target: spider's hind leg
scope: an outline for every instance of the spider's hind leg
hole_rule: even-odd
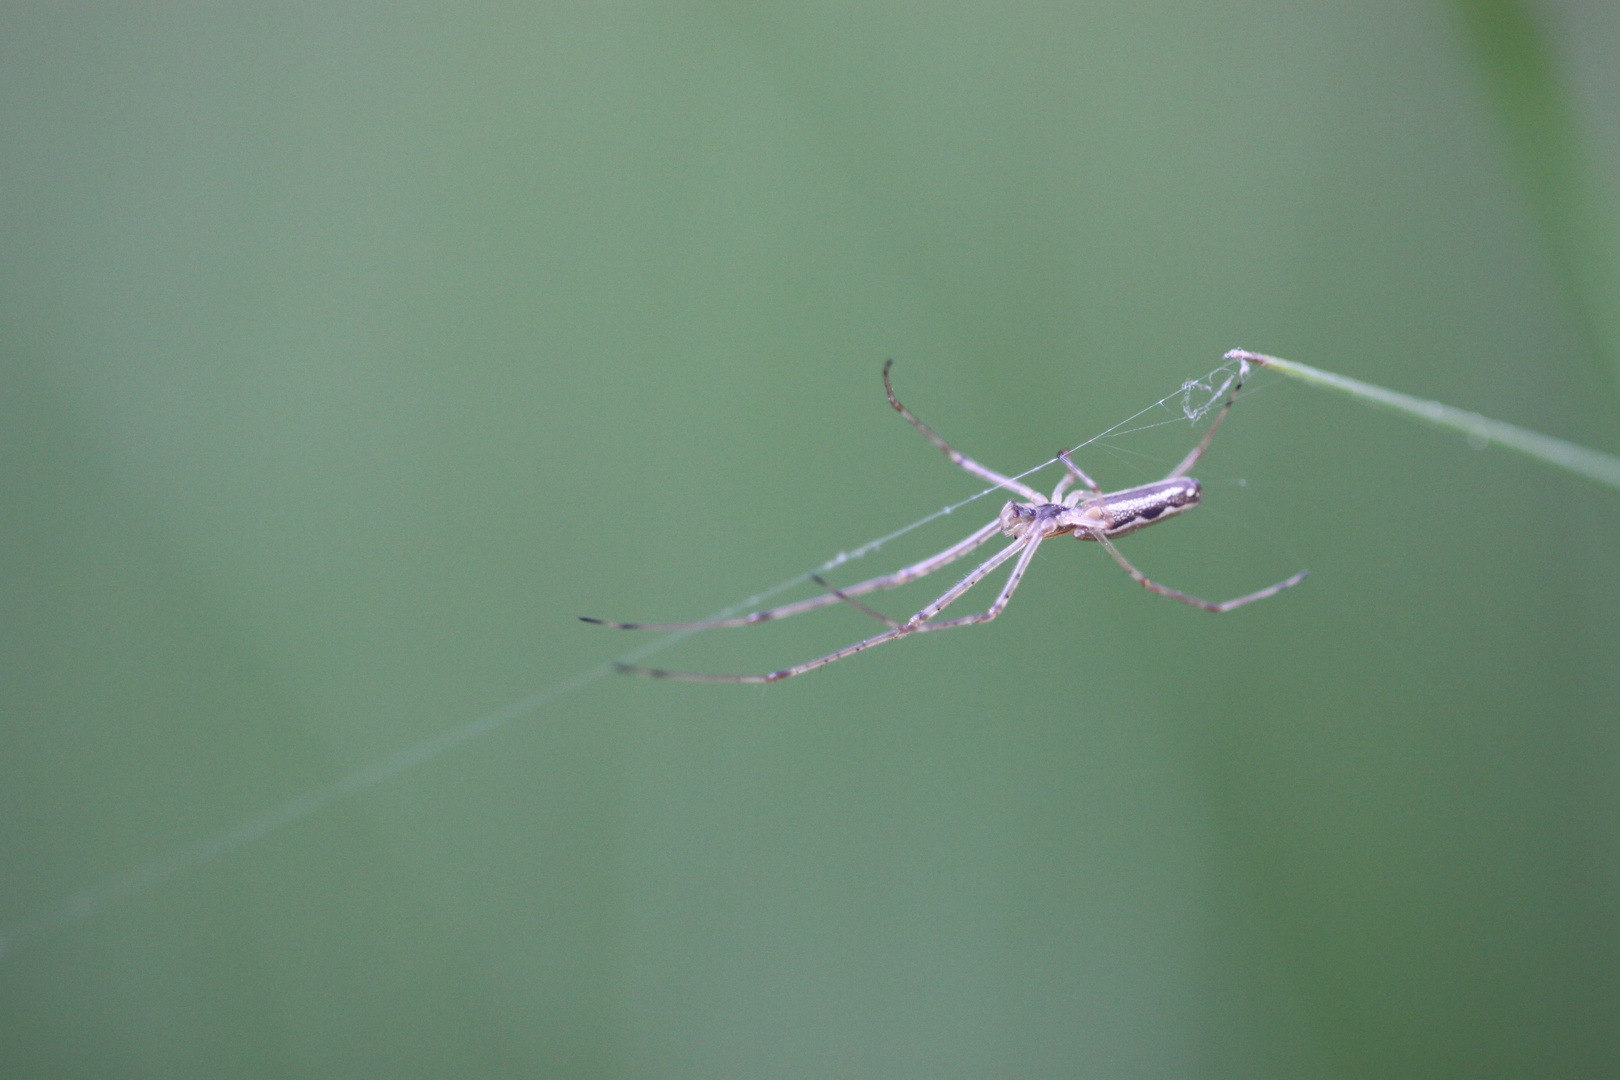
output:
[[[1198,461],[1206,451],[1234,403],[1237,395],[1248,375],[1249,367],[1247,360],[1239,358],[1239,368],[1233,379],[1231,390],[1216,417],[1207,430],[1200,441],[1165,479],[1174,479],[1185,475]]]
[[[1093,532],[1092,536],[1106,549],[1120,567],[1126,571],[1138,584],[1151,591],[1212,613],[1223,613],[1256,601],[1271,597],[1303,581],[1308,575],[1308,570],[1302,570],[1287,579],[1252,593],[1224,602],[1211,602],[1152,581],[1131,564],[1108,538],[1099,532]]]

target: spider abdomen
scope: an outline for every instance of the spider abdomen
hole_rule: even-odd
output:
[[[1201,488],[1197,479],[1177,477],[1091,498],[1066,512],[1063,523],[1072,528],[1077,539],[1096,539],[1096,533],[1112,538],[1135,531],[1196,506],[1201,498]]]

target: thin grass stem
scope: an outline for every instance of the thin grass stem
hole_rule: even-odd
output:
[[[1480,450],[1493,443],[1547,464],[1620,490],[1620,457],[1437,402],[1416,397],[1284,359],[1242,350],[1231,350],[1226,358],[1262,366],[1319,387],[1336,390],[1369,404],[1382,407],[1464,435],[1472,446]]]

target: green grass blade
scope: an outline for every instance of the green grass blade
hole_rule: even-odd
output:
[[[1232,350],[1226,358],[1243,361],[1288,375],[1313,385],[1339,391],[1364,402],[1396,411],[1439,427],[1461,433],[1476,447],[1494,443],[1551,465],[1620,490],[1620,457],[1430,400],[1426,400],[1291,361],[1243,350]]]

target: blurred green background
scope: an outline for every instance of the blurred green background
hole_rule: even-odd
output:
[[[1620,429],[1620,8],[1600,1],[1518,4],[8,4],[0,14],[0,579],[5,584],[0,799],[0,1073],[9,1076],[1158,1077],[1615,1076],[1620,1065],[1620,500],[1615,493],[1262,374],[1200,467],[1205,506],[1124,546],[1150,575],[1201,596],[1230,597],[1310,567],[1307,584],[1219,619],[1142,593],[1093,545],[1049,543],[1006,616],[985,628],[915,638],[768,689],[600,678],[383,782],[88,913],[70,899],[645,643],[574,618],[699,618],[979,490],[888,410],[877,373],[894,356],[899,394],[937,430],[994,467],[1016,472],[1119,422],[1243,345],[1615,451]],[[689,639],[656,655],[669,667],[763,672],[849,643],[872,626],[850,609]],[[1096,444],[1081,463],[1113,488],[1157,478],[1197,439],[1185,421]],[[989,498],[839,572],[847,583],[944,546],[996,512]],[[878,597],[904,616],[946,584]]]

